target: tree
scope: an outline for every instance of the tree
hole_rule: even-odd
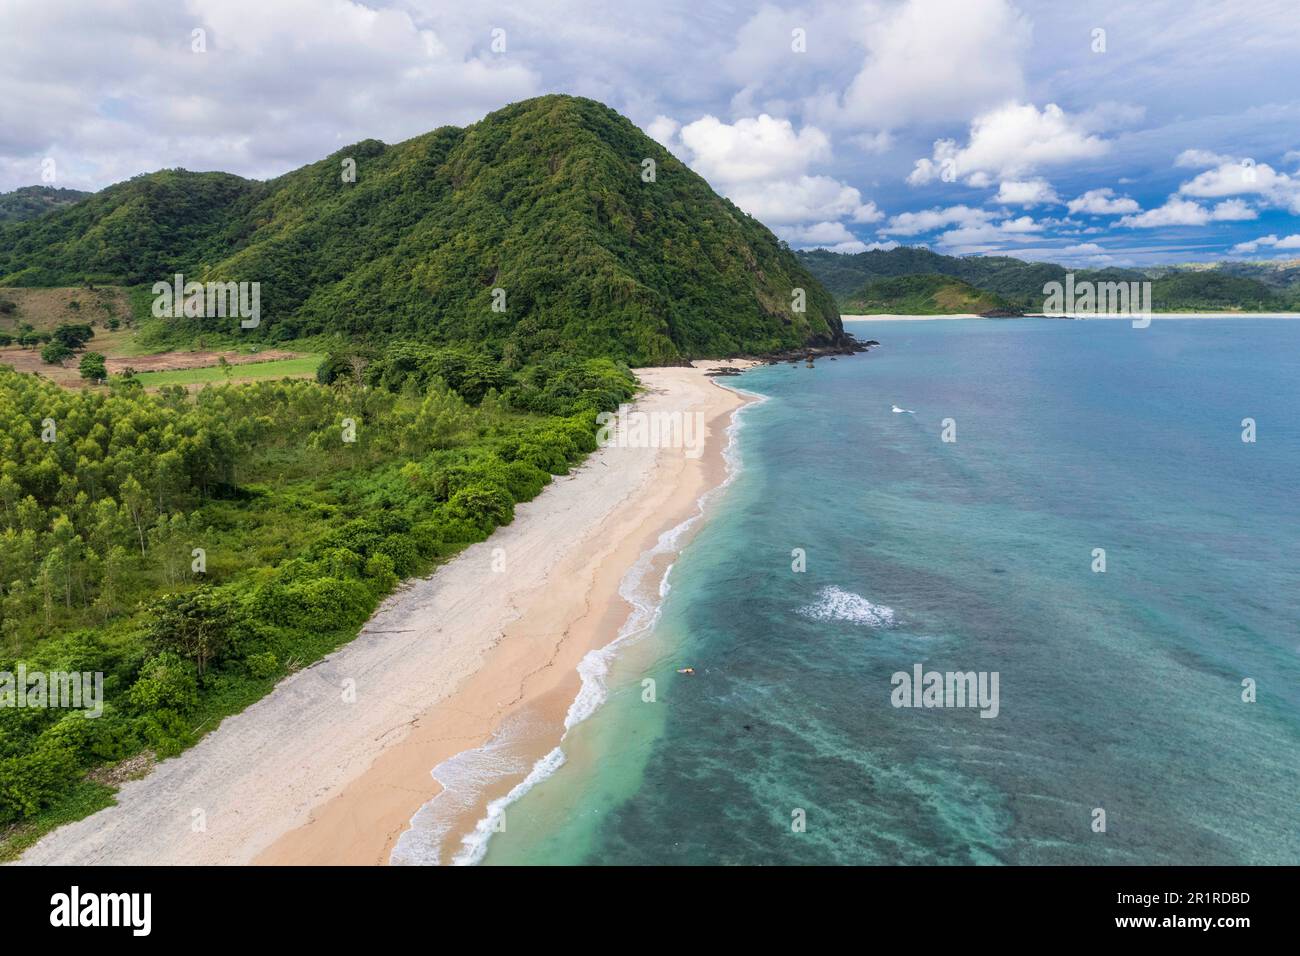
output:
[[[58,326],[53,333],[52,340],[60,343],[71,349],[78,349],[95,336],[92,327],[88,324],[73,324],[65,323]]]
[[[41,356],[42,360],[47,364],[56,364],[61,365],[68,358],[72,356],[73,352],[68,346],[60,342],[51,342],[42,349]]]
[[[88,352],[83,355],[79,364],[79,370],[81,378],[96,384],[106,379],[108,375],[104,355],[96,352]]]
[[[159,652],[170,651],[195,664],[200,675],[204,673],[208,665],[218,659],[228,640],[232,621],[229,610],[208,587],[202,587],[192,591],[170,595],[154,603],[150,608],[150,621],[146,634],[147,642]]]
[[[137,532],[142,556],[145,554],[145,527],[152,522],[152,507],[148,493],[134,476],[128,476],[121,486],[120,493],[122,505],[126,510]]]

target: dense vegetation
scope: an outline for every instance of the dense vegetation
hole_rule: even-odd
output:
[[[402,345],[366,354],[346,352],[325,359],[320,382],[290,381],[211,386],[191,396],[178,387],[150,394],[128,380],[107,389],[64,390],[40,378],[0,367],[0,536],[0,670],[103,672],[105,713],[94,720],[70,710],[0,707],[0,825],[42,814],[66,816],[84,795],[86,770],[146,750],[173,755],[218,721],[265,693],[277,679],[349,639],[399,578],[421,572],[512,519],[515,502],[528,500],[595,446],[595,414],[631,397],[634,382],[627,370],[608,360],[558,355],[514,371],[475,349]]]
[[[1235,309],[1251,311],[1294,311],[1300,308],[1300,269],[1286,269],[1259,264],[1227,263],[1215,268],[1189,269],[1166,267],[1148,269],[1070,269],[1053,263],[1028,262],[1005,256],[946,257],[925,248],[901,246],[891,250],[873,250],[850,255],[821,250],[801,251],[797,256],[833,295],[846,313],[859,310],[852,304],[866,283],[885,278],[920,275],[951,276],[1028,311],[1041,311],[1044,301],[1043,286],[1050,282],[1063,282],[1067,272],[1073,272],[1076,282],[1126,282],[1151,280],[1153,308],[1158,311],[1185,311]],[[902,312],[899,307],[879,311]]]
[[[0,284],[50,286],[97,282],[150,286],[181,271],[187,279],[261,282],[261,325],[240,334],[276,343],[330,332],[377,344],[404,339],[433,344],[482,343],[514,369],[557,349],[651,365],[697,357],[766,352],[836,339],[843,333],[833,299],[765,227],[713,192],[707,183],[623,117],[593,100],[550,95],[507,107],[464,129],[445,127],[395,146],[367,140],[267,183],[221,174],[167,170],[118,184],[69,209],[35,221],[0,227]],[[191,340],[196,328],[230,329],[229,319],[171,322],[175,337]],[[654,182],[643,181],[644,160],[654,160]],[[344,181],[348,161],[355,161],[355,182]],[[804,289],[804,310],[795,309],[795,289]]]
[[[45,186],[28,186],[6,193],[0,193],[0,223],[23,221],[36,218],[56,209],[76,203],[88,197],[91,193],[70,189]]]
[[[979,289],[961,280],[939,275],[910,275],[891,278],[873,280],[844,299],[844,310],[851,314],[908,314],[919,315],[986,312],[992,310],[1010,308],[1010,303],[998,295]]]
[[[1293,311],[1300,305],[1300,292],[1292,293],[1272,289],[1258,279],[1230,274],[1215,270],[1174,272],[1155,279],[1152,284],[1152,298],[1156,309],[1168,311],[1186,311],[1228,309],[1238,309],[1248,311]]]

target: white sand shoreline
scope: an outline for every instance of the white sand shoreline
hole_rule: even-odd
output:
[[[680,449],[602,448],[532,501],[518,506],[515,522],[467,549],[427,578],[407,582],[383,603],[355,640],[317,663],[285,679],[266,697],[226,721],[194,747],[119,790],[117,805],[49,833],[22,856],[26,864],[95,864],[384,863],[415,812],[439,791],[429,771],[450,756],[482,745],[509,718],[524,716],[539,731],[530,748],[546,747],[550,729],[569,708],[579,684],[576,665],[588,651],[611,641],[629,611],[617,588],[628,567],[664,532],[694,512],[701,495],[723,479],[721,433],[744,398],[706,378],[703,370],[727,363],[702,361],[699,368],[648,369],[639,373],[647,387],[636,408],[649,411],[702,411],[710,427],[704,455],[692,460]],[[493,559],[504,555],[508,573],[493,572]],[[349,681],[355,688],[355,703],[343,699]]]
[[[1300,313],[1287,312],[1254,313],[1234,312],[1152,312],[1152,320],[1188,319],[1300,319]],[[841,321],[918,321],[972,319],[982,319],[979,315],[971,313],[922,315],[888,314],[873,314],[841,315]],[[1132,316],[1110,315],[1089,315],[1077,317],[1049,317],[1073,321],[1132,321]],[[985,321],[1011,321],[1018,316],[1004,319],[988,319]],[[1045,318],[1046,316],[1030,314],[1022,318]]]

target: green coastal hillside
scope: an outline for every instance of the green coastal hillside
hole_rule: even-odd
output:
[[[260,282],[262,324],[243,333],[253,340],[280,342],[333,332],[373,344],[405,339],[433,345],[475,343],[515,367],[556,350],[648,364],[833,343],[843,335],[834,300],[767,228],[712,191],[706,182],[618,113],[592,100],[555,95],[513,104],[464,129],[445,127],[393,146],[369,139],[267,183],[224,174],[167,170],[123,182],[53,215],[0,228],[0,285],[63,286],[90,282],[148,287],[181,271],[187,279]],[[176,341],[230,329],[229,319],[186,319],[167,327]],[[807,305],[796,308],[797,289]]]
[[[945,276],[924,274],[873,280],[845,299],[843,306],[847,314],[888,314],[933,315],[960,313],[977,313],[1013,307],[1006,299],[975,287],[961,280]]]
[[[72,189],[43,186],[29,186],[20,188],[8,193],[0,193],[0,223],[23,221],[39,217],[57,209],[77,203],[91,195],[91,193]]]
[[[1144,269],[1074,269],[1050,262],[1029,262],[1006,256],[946,256],[922,247],[901,246],[888,250],[871,250],[855,254],[841,254],[822,249],[798,252],[801,261],[835,297],[841,309],[849,314],[865,311],[858,299],[865,284],[902,277],[946,276],[1004,300],[1010,306],[1034,313],[1044,308],[1043,286],[1050,282],[1064,282],[1068,272],[1073,274],[1076,283],[1087,281],[1094,283],[1152,281],[1152,304],[1156,311],[1295,311],[1300,308],[1300,268],[1249,263],[1223,263],[1208,267],[1161,266]],[[901,308],[874,309],[883,312],[902,312]],[[963,308],[939,311],[981,311]]]

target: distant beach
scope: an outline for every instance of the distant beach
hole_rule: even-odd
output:
[[[1246,319],[1293,319],[1300,318],[1300,313],[1286,312],[1253,313],[1235,312],[1176,312],[1170,313],[1152,312],[1152,319],[1225,319],[1229,318]],[[971,313],[919,315],[885,314],[841,315],[841,321],[915,321],[961,319],[976,319],[984,317]],[[1129,321],[1133,316],[1121,315],[1092,315],[1077,317],[1066,317],[1046,316],[1030,314],[1022,318],[1068,318],[1078,321],[1107,320]],[[989,319],[993,321],[1002,321],[1007,319]]]

